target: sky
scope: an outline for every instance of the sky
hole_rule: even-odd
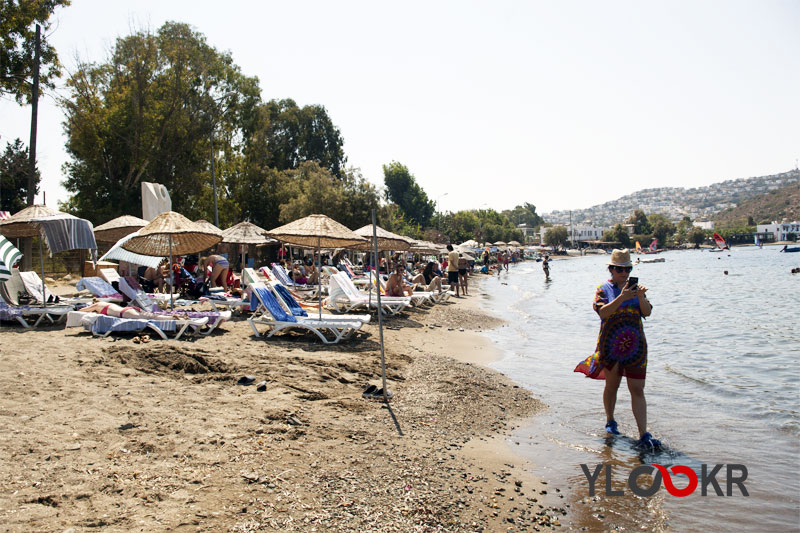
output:
[[[797,0],[543,1],[409,1],[397,3],[366,1],[138,1],[72,0],[72,6],[57,9],[48,35],[68,73],[74,70],[78,59],[99,63],[107,59],[116,38],[172,20],[187,23],[206,36],[212,47],[230,52],[244,74],[259,77],[263,100],[292,98],[300,105],[323,104],[342,134],[349,164],[378,186],[383,184],[382,166],[395,160],[405,165],[441,211],[488,208],[504,210],[529,201],[539,213],[589,207],[649,187],[698,187],[729,179],[775,174],[795,168],[800,152],[800,7]],[[68,159],[57,96],[69,96],[62,79],[60,87],[40,99],[37,154],[48,206],[67,199],[61,166]],[[31,108],[0,97],[0,148],[18,137],[29,144]]]

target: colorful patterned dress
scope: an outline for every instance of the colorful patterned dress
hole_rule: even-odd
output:
[[[622,303],[614,313],[606,319],[602,320],[595,352],[576,367],[574,372],[580,372],[593,379],[605,379],[604,369],[613,367],[618,362],[621,375],[636,379],[645,379],[647,362],[647,344],[643,328],[642,319],[638,298],[634,297]],[[594,305],[595,311],[616,298],[622,292],[610,280],[598,286],[595,296]]]

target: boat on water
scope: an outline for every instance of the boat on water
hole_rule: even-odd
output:
[[[789,253],[800,252],[800,247],[788,247],[788,245],[786,245],[778,252],[784,252]]]
[[[661,257],[659,258],[653,258],[647,259],[637,260],[636,264],[653,263],[663,263],[665,262],[665,258]]]

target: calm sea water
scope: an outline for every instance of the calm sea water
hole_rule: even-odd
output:
[[[487,333],[505,355],[494,367],[529,389],[550,407],[513,437],[521,454],[536,464],[535,472],[565,490],[577,525],[589,525],[592,529],[701,531],[706,530],[793,531],[800,529],[800,314],[800,275],[791,275],[791,268],[800,266],[800,254],[779,253],[777,247],[737,248],[730,252],[682,251],[661,253],[665,263],[641,264],[633,268],[655,308],[644,324],[650,350],[646,386],[649,430],[666,444],[668,450],[656,455],[638,455],[626,439],[606,440],[602,402],[603,383],[573,372],[575,365],[594,350],[600,322],[591,305],[596,286],[608,278],[605,263],[609,256],[594,256],[551,262],[551,281],[546,282],[539,263],[528,262],[486,281],[488,309],[507,320],[509,325]],[[733,486],[733,496],[700,496],[700,488],[686,498],[673,497],[663,488],[652,498],[640,498],[630,494],[625,483],[630,469],[642,464],[688,465],[700,475],[701,464],[744,464],[748,470],[746,498]],[[605,496],[603,474],[598,481],[598,493],[591,499],[580,463],[614,465],[613,488],[627,490],[623,497]],[[638,438],[629,396],[623,380],[615,413],[623,434]],[[676,476],[675,486],[686,487],[686,477]],[[724,469],[719,484],[726,491]]]

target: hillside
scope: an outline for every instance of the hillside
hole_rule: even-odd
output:
[[[713,217],[716,227],[727,227],[748,225],[748,221],[760,224],[783,220],[794,221],[800,220],[800,182],[759,196],[741,203],[737,207],[725,209]]]
[[[773,175],[729,180],[697,188],[664,187],[641,190],[609,202],[584,209],[572,210],[571,215],[573,224],[607,227],[626,220],[637,209],[643,209],[647,214],[659,213],[676,222],[688,215],[692,219],[711,219],[724,210],[734,208],[746,202],[793,185],[800,184],[800,171],[794,169],[783,173]],[[570,211],[555,211],[541,215],[548,223],[566,225],[570,220]],[[767,214],[760,218],[770,218]],[[798,206],[796,199],[793,205]]]

